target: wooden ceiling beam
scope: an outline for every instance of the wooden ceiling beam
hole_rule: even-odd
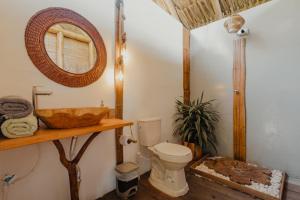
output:
[[[190,24],[188,21],[187,17],[185,15],[184,11],[179,9],[177,10],[178,14],[178,15],[184,27],[188,28],[186,29],[191,29]]]
[[[153,0],[155,3],[165,10],[170,14],[171,14],[167,6],[168,5],[166,5],[164,0]]]
[[[209,21],[209,17],[208,14],[207,14],[202,6],[201,1],[198,0],[197,3],[198,7],[201,12],[205,23],[207,23]]]
[[[222,19],[223,18],[223,14],[221,8],[219,0],[211,0],[212,5],[214,9],[216,18],[218,19]]]
[[[171,14],[172,15],[177,19],[180,20],[177,12],[173,1],[171,0],[164,0],[169,10],[169,11]]]

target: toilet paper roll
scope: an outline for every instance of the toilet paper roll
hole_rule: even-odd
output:
[[[119,140],[120,144],[124,146],[126,146],[130,144],[130,140],[131,138],[125,135],[122,135]]]

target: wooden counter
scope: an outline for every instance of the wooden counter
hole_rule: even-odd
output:
[[[117,119],[103,119],[99,125],[95,126],[79,128],[69,129],[42,129],[37,131],[34,136],[20,138],[14,139],[10,139],[0,138],[0,151],[12,149],[21,147],[34,144],[50,141],[68,138],[75,136],[79,136],[89,134],[96,132],[98,132],[105,131],[132,125],[133,123],[134,122]]]

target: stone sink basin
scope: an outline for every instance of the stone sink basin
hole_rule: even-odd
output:
[[[102,119],[108,116],[110,111],[109,108],[105,107],[92,107],[88,108],[72,108],[50,109],[39,109],[35,110],[35,112],[36,116],[46,124],[48,128],[59,129],[66,129],[84,127],[98,125]]]

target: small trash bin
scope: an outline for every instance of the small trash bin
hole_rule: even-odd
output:
[[[120,198],[125,199],[127,199],[132,196],[135,195],[138,190],[138,185],[139,179],[138,168],[137,164],[131,162],[127,162],[119,165],[115,168],[116,177],[117,181],[116,182],[116,188],[117,194]]]

